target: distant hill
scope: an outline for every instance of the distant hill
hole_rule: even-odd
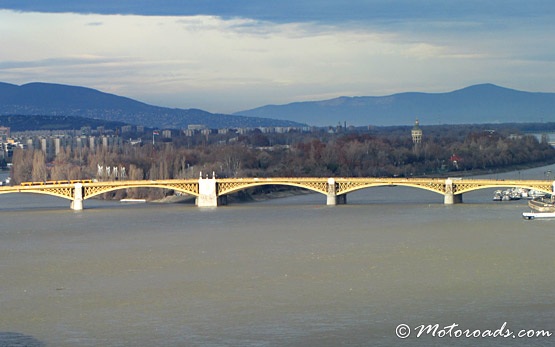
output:
[[[345,123],[354,125],[376,125],[380,126],[413,124],[415,118],[419,118],[422,124],[455,124],[529,122],[555,121],[555,93],[536,93],[520,91],[501,87],[491,84],[481,84],[446,93],[424,93],[412,92],[383,96],[342,97],[321,101],[296,102],[284,105],[270,105],[234,113],[238,115],[284,119],[320,126],[341,124]]]
[[[83,87],[44,83],[31,83],[19,86],[6,83],[0,83],[0,115],[45,115],[82,117],[115,121],[155,128],[185,128],[190,124],[203,124],[211,128],[223,128],[273,126],[299,126],[303,124],[292,121],[209,113],[198,109],[174,109],[149,105],[132,99],[98,91],[98,90]]]

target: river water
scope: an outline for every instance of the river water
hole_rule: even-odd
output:
[[[85,210],[76,212],[69,209],[69,201],[48,196],[16,194],[0,195],[0,346],[72,346],[453,346],[547,346],[555,343],[555,220],[522,220],[521,213],[527,210],[525,201],[492,202],[492,189],[465,194],[463,204],[445,207],[442,196],[415,188],[384,187],[364,190],[348,195],[348,205],[326,206],[324,195],[314,194],[202,210],[190,204],[130,204],[85,200]],[[547,338],[470,338],[415,336],[419,325],[437,324],[443,327],[457,323],[460,329],[491,331],[501,328],[552,331],[554,335]],[[494,176],[512,178],[545,178],[555,166]],[[413,330],[409,339],[399,339],[395,332],[398,325],[406,324]]]

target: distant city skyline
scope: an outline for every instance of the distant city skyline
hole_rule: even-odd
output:
[[[340,96],[381,96],[404,92],[445,92],[480,83],[490,83],[525,91],[555,92],[555,3],[547,0],[518,1],[514,0],[470,1],[354,0],[350,1],[320,0],[266,2],[255,0],[239,0],[231,2],[204,0],[121,1],[106,3],[77,0],[26,1],[4,0],[0,2],[0,81],[15,84],[45,82],[84,86],[135,99],[154,105],[183,108],[197,108],[212,112],[231,113],[264,105],[328,99]]]

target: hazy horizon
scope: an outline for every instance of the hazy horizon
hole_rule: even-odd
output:
[[[183,108],[197,108],[212,112],[228,114],[269,104],[284,104],[298,101],[321,100],[342,96],[382,96],[405,92],[447,92],[482,83],[491,83],[508,88],[527,91],[555,92],[553,57],[555,39],[550,35],[555,25],[555,4],[548,1],[467,1],[463,2],[423,1],[317,1],[293,2],[289,0],[263,5],[254,0],[242,0],[229,3],[196,0],[185,3],[178,1],[121,1],[111,4],[56,1],[3,1],[0,5],[0,27],[3,33],[0,57],[0,81],[19,85],[34,82],[55,83],[87,87],[139,100],[153,105]]]

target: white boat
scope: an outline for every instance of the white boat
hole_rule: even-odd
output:
[[[529,199],[540,198],[544,197],[547,194],[544,192],[533,190],[529,190],[528,195],[528,197]]]
[[[147,201],[144,199],[135,199],[127,198],[125,199],[121,199],[120,202],[124,202],[139,203],[144,203]]]
[[[555,212],[525,212],[522,214],[524,219],[531,220],[537,218],[555,218]]]

